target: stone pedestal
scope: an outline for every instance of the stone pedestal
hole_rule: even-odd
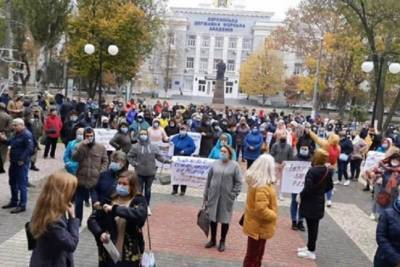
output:
[[[214,92],[213,99],[212,101],[213,105],[223,105],[225,104],[224,99],[225,81],[223,80],[216,80]]]

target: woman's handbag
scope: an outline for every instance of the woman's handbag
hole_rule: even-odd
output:
[[[47,136],[45,134],[41,136],[39,142],[41,145],[45,145],[47,140]]]
[[[169,175],[164,175],[166,174],[162,175],[162,173],[164,168],[164,164],[162,164],[162,168],[161,166],[159,173],[158,171],[157,177],[160,182],[161,185],[167,185],[171,184],[171,176]]]
[[[206,236],[207,237],[208,237],[210,225],[210,222],[209,215],[206,210],[206,201],[204,201],[203,204],[202,209],[198,212],[197,217],[197,224],[202,231],[203,231]]]
[[[148,217],[147,220],[147,225],[148,237],[149,247],[149,251],[143,253],[141,261],[141,267],[154,267],[156,266],[155,261],[155,257],[153,251],[152,253],[151,239],[149,221]]]
[[[33,236],[30,230],[30,222],[27,222],[25,225],[25,229],[28,245],[28,250],[32,250],[34,249],[36,245],[36,241]]]
[[[349,155],[345,154],[346,153],[341,153],[339,157],[340,160],[346,162],[349,160]]]
[[[239,225],[243,227],[244,223],[244,216],[246,215],[243,214],[240,219],[239,221]]]

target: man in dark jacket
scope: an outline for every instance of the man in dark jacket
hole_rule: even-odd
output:
[[[341,153],[338,160],[338,179],[340,183],[342,180],[342,176],[344,176],[345,180],[346,181],[342,184],[346,186],[350,185],[350,181],[348,175],[348,170],[347,172],[349,161],[350,163],[350,157],[353,151],[353,145],[351,140],[347,137],[345,132],[341,130],[340,135],[340,149]]]
[[[0,134],[0,141],[11,146],[10,153],[9,181],[11,192],[11,199],[10,203],[2,207],[4,209],[15,208],[10,212],[15,214],[26,211],[27,197],[27,179],[30,160],[34,147],[32,135],[25,127],[24,121],[19,118],[13,120],[12,125],[15,131],[15,136],[8,141],[6,134]],[[20,194],[20,199],[18,198],[18,194]]]
[[[4,103],[0,103],[0,132],[4,133],[7,137],[8,136],[11,129],[12,118],[11,117],[6,111],[6,106]],[[8,145],[3,143],[0,143],[0,173],[5,173],[4,166],[8,152]]]

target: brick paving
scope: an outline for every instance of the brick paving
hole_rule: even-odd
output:
[[[297,258],[295,249],[305,245],[306,234],[290,230],[290,223],[288,205],[288,201],[280,202],[278,227],[275,237],[267,242],[263,266],[273,267],[294,266],[371,266],[374,240],[370,240],[375,224],[366,224],[367,214],[369,207],[369,194],[361,192],[362,185],[353,184],[349,187],[338,186],[334,198],[336,203],[321,222],[319,238],[317,246],[317,261],[313,262]],[[241,266],[246,247],[246,238],[237,222],[242,213],[244,206],[244,202],[236,202],[234,216],[227,239],[227,249],[224,253],[220,253],[215,249],[208,250],[203,247],[207,240],[203,233],[196,226],[196,215],[201,203],[202,192],[198,190],[188,189],[188,196],[182,197],[169,196],[170,186],[162,186],[155,183],[152,207],[153,214],[150,218],[153,246],[158,266],[189,266],[193,267],[202,266],[216,267],[221,266]],[[40,172],[30,172],[30,179],[37,187],[29,190],[28,212],[12,216],[7,210],[0,210],[0,267],[14,267],[28,266],[30,253],[26,249],[26,242],[23,229],[24,223],[29,220],[35,200],[38,196],[43,179],[52,172],[62,168],[62,157],[63,149],[60,145],[55,159],[44,160],[39,157],[38,167],[42,168]],[[86,267],[97,266],[97,249],[93,238],[87,228],[83,227],[78,248],[75,254],[75,267]],[[0,204],[7,203],[9,199],[8,175],[0,174]],[[367,227],[368,234],[362,239],[363,227]],[[245,194],[241,194],[239,200],[245,200]]]

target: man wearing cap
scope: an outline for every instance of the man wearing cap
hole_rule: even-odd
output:
[[[10,115],[6,112],[6,106],[4,103],[0,103],[0,128],[1,133],[4,133],[7,137],[9,134],[11,129],[12,119]],[[5,173],[4,166],[6,160],[8,149],[8,145],[1,143],[0,144],[0,173]]]
[[[14,214],[26,211],[27,197],[27,184],[28,170],[31,156],[34,148],[32,135],[26,128],[22,118],[13,119],[12,126],[15,132],[15,136],[9,140],[5,134],[0,134],[0,141],[5,144],[11,146],[10,153],[9,182],[11,193],[11,199],[9,203],[1,208],[6,209],[15,208],[10,212]]]

